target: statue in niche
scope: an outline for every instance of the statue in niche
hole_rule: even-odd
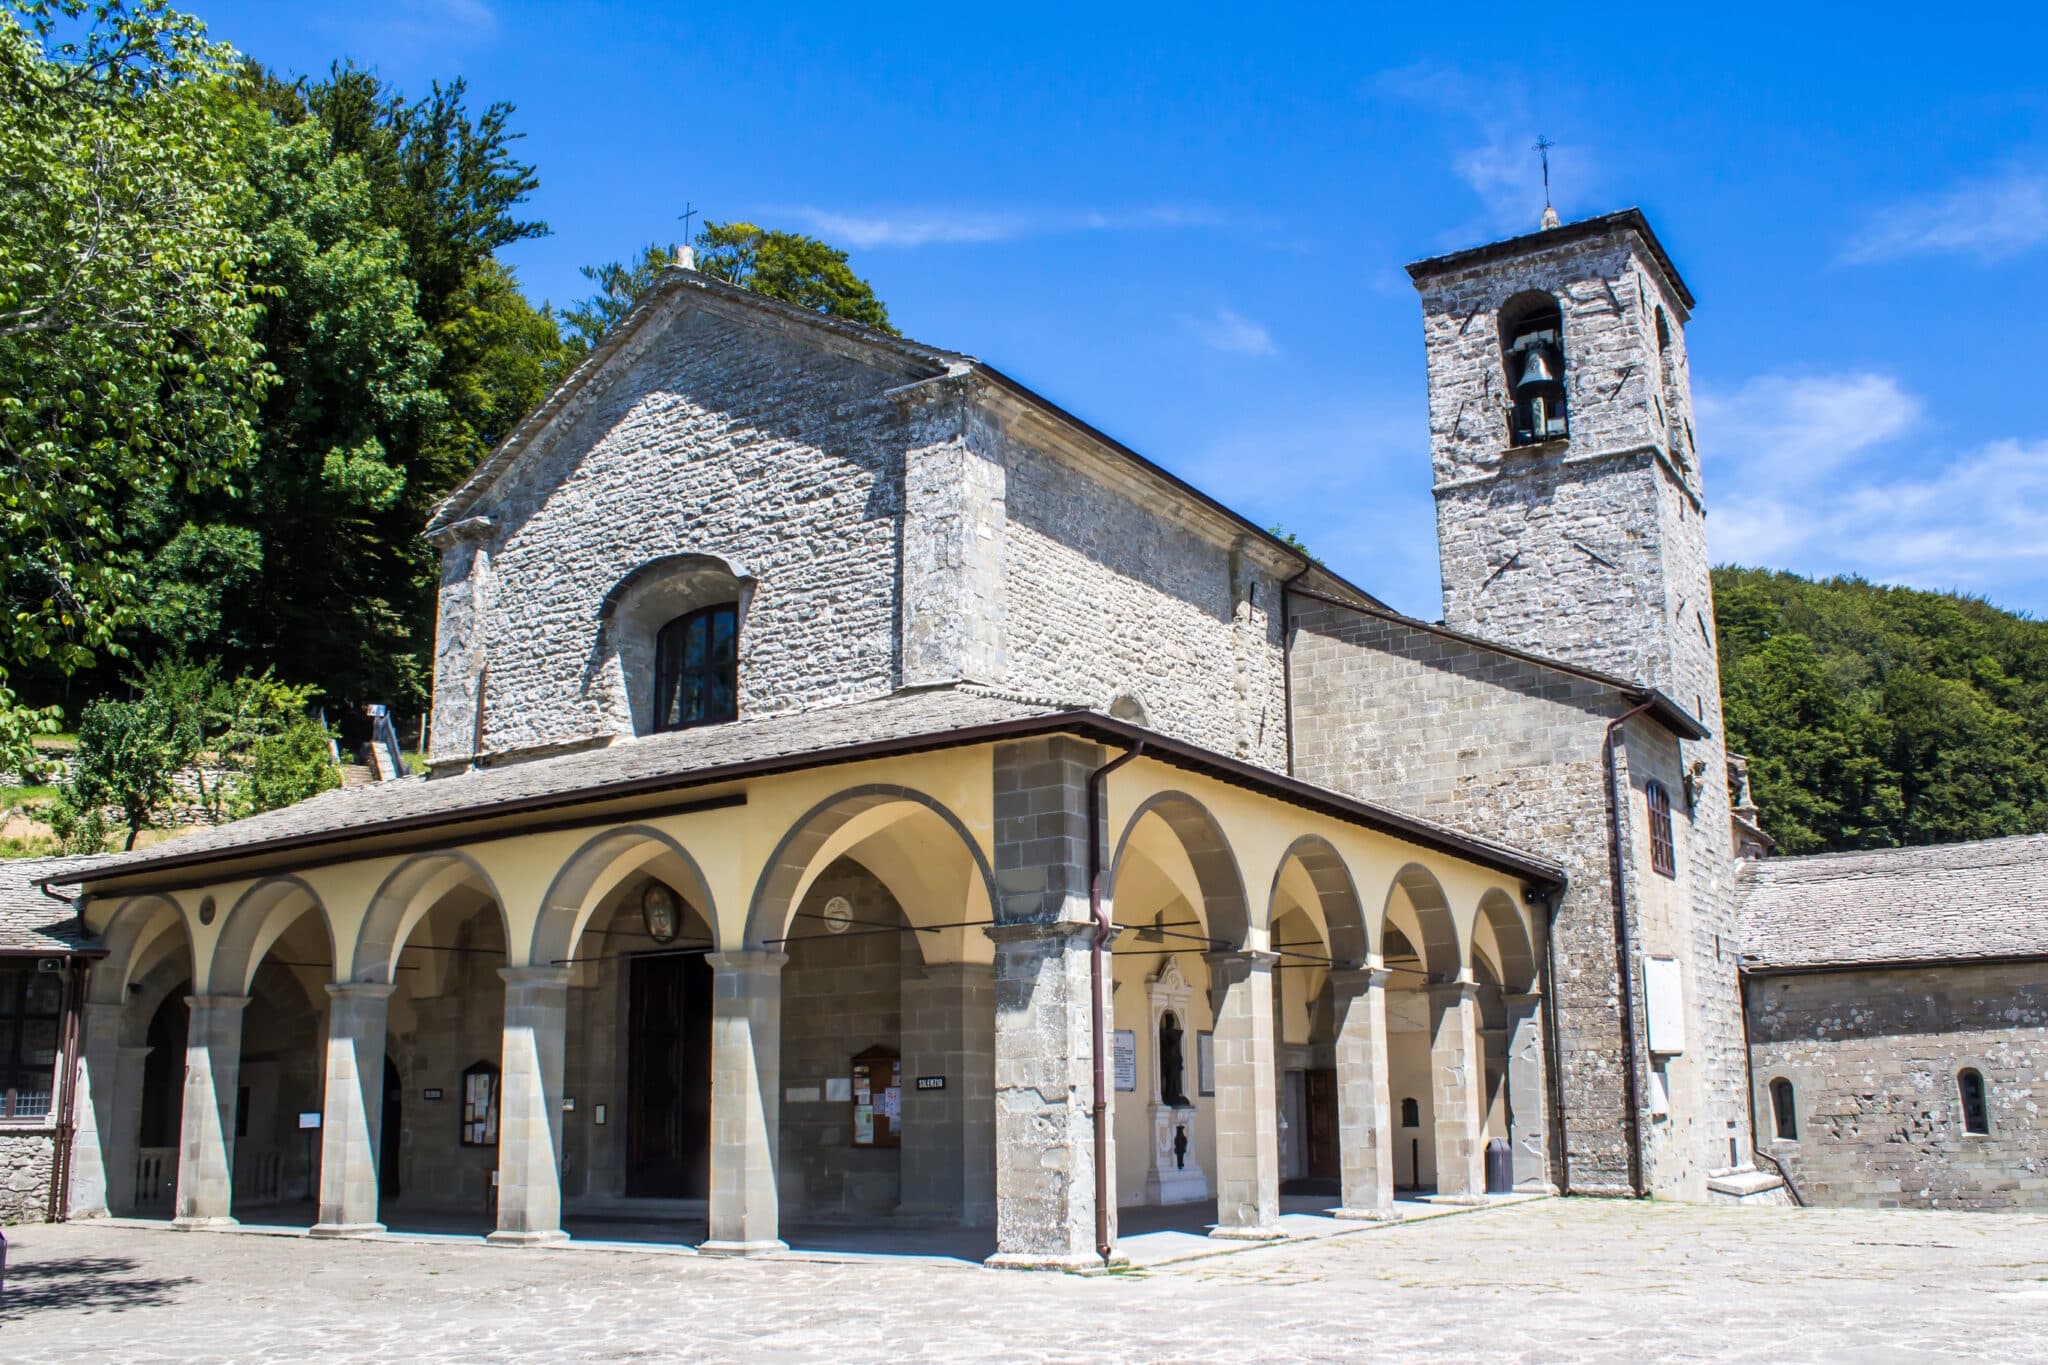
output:
[[[1159,1029],[1160,1098],[1162,1104],[1175,1107],[1188,1107],[1190,1102],[1185,1094],[1183,1051],[1183,1032],[1176,1016],[1171,1011],[1161,1015]]]
[[[1185,1125],[1176,1125],[1173,1147],[1177,1170],[1184,1170],[1186,1154],[1189,1146]]]

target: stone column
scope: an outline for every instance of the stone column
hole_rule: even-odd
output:
[[[994,964],[941,962],[925,964],[920,975],[903,979],[901,1036],[904,1076],[901,1164],[903,1213],[943,1217],[971,1227],[986,1227],[995,1222]],[[943,1089],[918,1089],[920,1077],[940,1077]]]
[[[986,930],[995,942],[994,1094],[997,1252],[987,1263],[997,1267],[1083,1270],[1103,1267],[1095,1242],[1096,1207],[1089,957],[1095,929],[1083,923],[995,925]],[[1107,1171],[1112,1243],[1114,1238],[1114,1148]]]
[[[778,1153],[779,1147],[781,972],[788,956],[780,952],[752,950],[709,955],[707,960],[715,972],[712,1032],[712,1097],[708,1238],[698,1249],[708,1254],[743,1255],[788,1249],[779,1236]]]
[[[242,1012],[249,1002],[248,996],[187,996],[190,1016],[182,1106],[180,1158],[173,1227],[197,1229],[231,1225],[233,1150],[238,1094]]]
[[[104,1216],[115,1211],[132,1212],[139,1142],[141,1069],[148,1048],[124,1046],[121,1041],[126,1011],[122,1004],[86,1002],[83,1007],[83,1050],[79,1062],[77,1128],[72,1145],[69,1218]]]
[[[1478,1044],[1476,985],[1470,981],[1427,986],[1431,1017],[1431,1073],[1438,1199],[1444,1202],[1484,1202],[1484,1128],[1481,1108],[1484,1080],[1484,1062]]]
[[[384,1230],[378,1219],[380,1146],[387,1008],[392,984],[328,983],[329,1007],[319,1178],[319,1220],[309,1231],[312,1236],[342,1236],[374,1233]]]
[[[1390,974],[1384,969],[1334,970],[1329,974],[1335,1017],[1335,1061],[1338,1098],[1338,1133],[1342,1191],[1337,1217],[1361,1220],[1392,1220],[1401,1217],[1394,1204],[1393,1133],[1384,988]]]
[[[1508,1039],[1507,1084],[1516,1191],[1557,1194],[1552,1178],[1548,1146],[1549,1106],[1546,1051],[1542,1020],[1542,997],[1534,994],[1505,994]]]
[[[522,966],[499,968],[505,987],[500,1097],[498,1227],[486,1240],[509,1245],[535,1245],[561,1241],[560,1130],[569,969],[564,967]]]
[[[1217,1218],[1212,1237],[1269,1241],[1285,1235],[1279,1227],[1279,1174],[1278,1109],[1271,971],[1278,954],[1257,951],[1204,954],[1211,971],[1211,991],[1215,1006],[1215,1102]]]

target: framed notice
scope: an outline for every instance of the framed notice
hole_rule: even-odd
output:
[[[1213,1031],[1199,1031],[1197,1035],[1197,1054],[1198,1092],[1200,1096],[1214,1096],[1216,1092],[1215,1083],[1215,1069]]]
[[[1121,1092],[1137,1090],[1137,1075],[1135,1030],[1119,1029],[1113,1031],[1112,1046],[1112,1057],[1115,1090]]]

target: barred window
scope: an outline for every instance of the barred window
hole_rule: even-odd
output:
[[[1963,1069],[1958,1076],[1964,1132],[1974,1135],[1989,1135],[1988,1107],[1985,1083],[1980,1072],[1974,1069]]]
[[[1660,782],[1651,781],[1646,788],[1652,861],[1654,871],[1666,877],[1675,877],[1676,868],[1670,800],[1667,792]]]
[[[665,731],[730,721],[736,718],[737,648],[737,604],[728,602],[696,610],[665,625],[658,634],[656,644],[656,686],[653,710],[653,730]]]
[[[0,1118],[42,1118],[50,1112],[58,1049],[59,1022],[62,1007],[63,979],[58,973],[37,971],[33,964],[0,967]]]

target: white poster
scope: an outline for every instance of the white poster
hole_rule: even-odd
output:
[[[1197,1035],[1198,1075],[1198,1093],[1202,1096],[1213,1096],[1215,1092],[1215,1071],[1213,1033],[1209,1031],[1200,1031]]]
[[[1137,1075],[1135,1030],[1119,1029],[1113,1032],[1113,1055],[1114,1089],[1121,1092],[1137,1090]]]

